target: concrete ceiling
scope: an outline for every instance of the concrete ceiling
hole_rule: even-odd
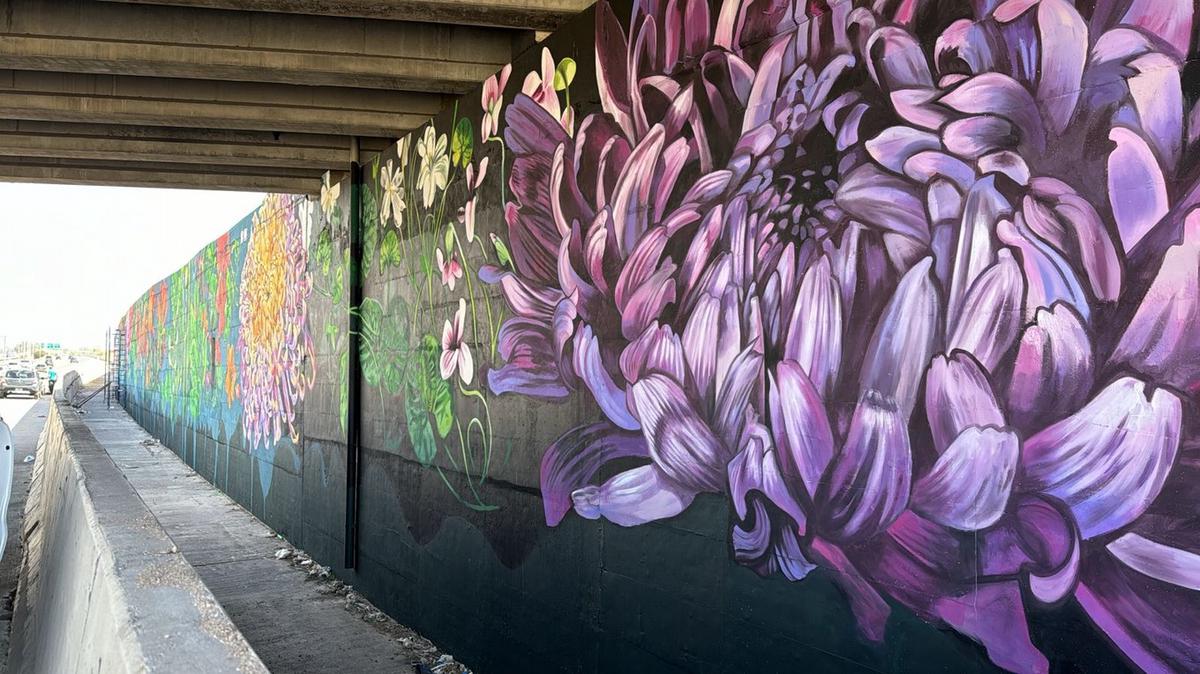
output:
[[[418,125],[505,64],[547,32],[590,4],[592,0],[0,0],[0,180],[313,192],[323,171],[347,167],[353,147],[375,152]]]

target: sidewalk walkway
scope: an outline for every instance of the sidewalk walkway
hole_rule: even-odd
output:
[[[322,590],[323,583],[308,581],[308,573],[274,556],[284,544],[273,531],[181,461],[170,449],[158,444],[120,408],[106,409],[102,399],[87,405],[87,425],[191,564],[266,665],[277,672],[416,672],[417,654],[395,636],[404,629],[388,619],[380,623],[367,622],[346,607],[345,597]]]

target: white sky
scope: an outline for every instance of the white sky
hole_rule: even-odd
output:
[[[62,343],[64,347],[103,346],[106,328],[115,325],[131,303],[153,283],[178,269],[204,246],[258,206],[264,195],[257,193],[0,183],[0,346],[24,339]]]

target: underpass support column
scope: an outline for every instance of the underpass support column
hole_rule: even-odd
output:
[[[358,515],[360,475],[361,399],[361,371],[360,367],[362,278],[361,269],[362,251],[361,200],[362,180],[358,139],[352,137],[350,151],[350,187],[349,244],[350,248],[348,337],[347,402],[346,506],[344,564],[347,569],[354,569],[357,563]]]

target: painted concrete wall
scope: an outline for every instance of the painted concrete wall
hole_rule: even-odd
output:
[[[339,573],[374,601],[483,671],[727,671],[867,667],[891,671],[1197,668],[1200,617],[1193,442],[1199,356],[1194,331],[1200,244],[1197,178],[1193,4],[1180,2],[770,2],[602,2],[362,169],[361,186],[327,180],[318,201],[276,197],[130,309],[131,412],[204,474],[298,544],[337,568],[344,550],[347,378],[351,367],[363,374],[359,566]],[[353,191],[361,197],[363,302],[349,306]],[[361,358],[348,359],[350,311],[361,320]]]

